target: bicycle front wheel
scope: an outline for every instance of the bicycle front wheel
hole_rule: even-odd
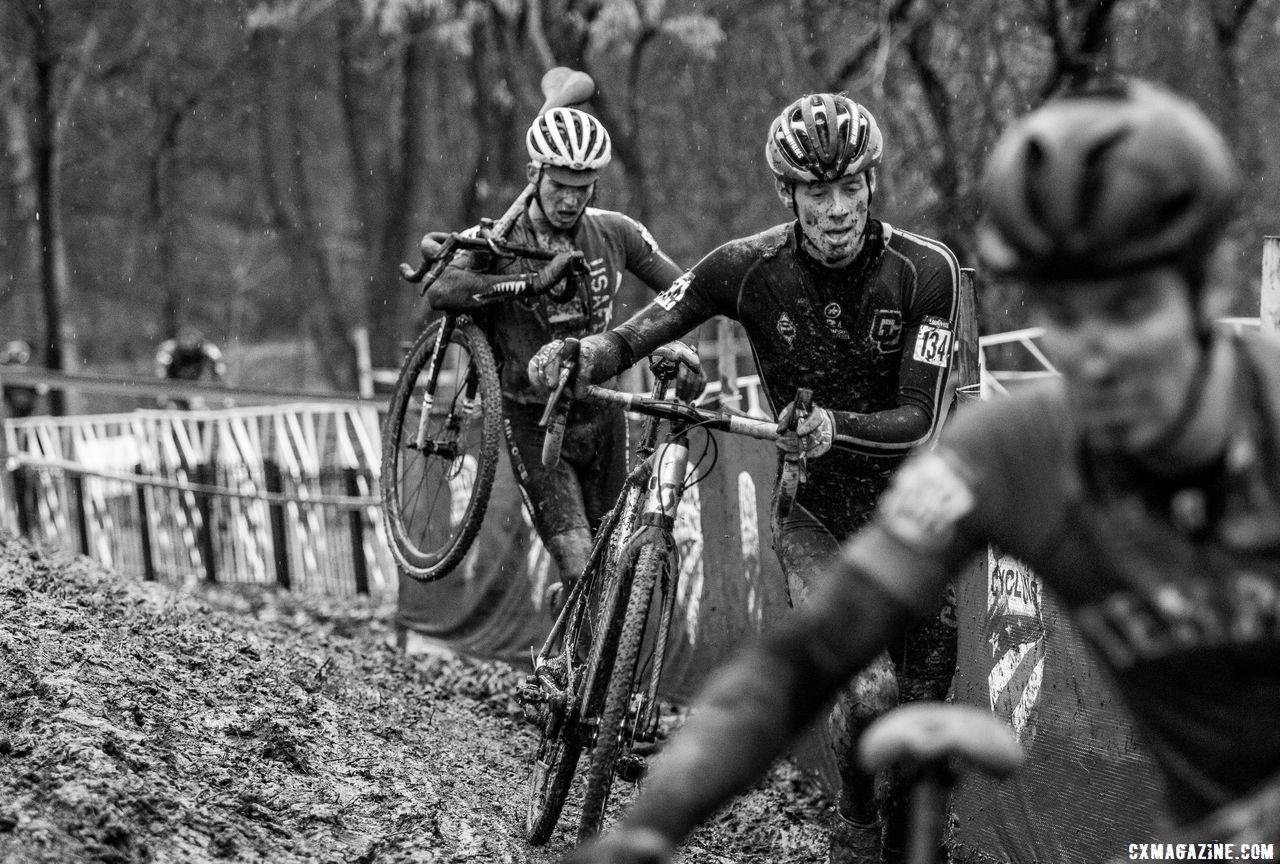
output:
[[[480,328],[465,315],[454,318],[434,380],[428,380],[431,360],[448,319],[435,322],[416,339],[410,349],[395,384],[383,432],[381,473],[383,514],[391,549],[403,572],[419,581],[434,581],[449,573],[461,562],[478,533],[493,484],[501,432],[501,398],[494,354]]]
[[[666,560],[665,550],[652,542],[642,547],[636,559],[627,607],[597,729],[597,734],[585,780],[584,797],[579,826],[579,842],[599,832],[613,782],[615,766],[628,734],[627,720],[652,596]]]

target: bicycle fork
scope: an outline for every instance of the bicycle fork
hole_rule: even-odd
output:
[[[627,753],[620,758],[616,770],[620,779],[636,783],[643,777],[646,767],[644,754],[653,751],[651,745],[656,741],[660,719],[658,691],[666,654],[668,638],[675,611],[679,570],[678,552],[670,565],[662,568],[659,582],[655,587],[661,598],[647,687],[637,687],[633,698],[631,714],[634,719]],[[656,455],[654,471],[647,488],[644,506],[638,521],[639,527],[658,526],[665,532],[672,532],[685,487],[689,448],[687,435],[681,430],[668,436]]]
[[[479,382],[475,369],[468,365],[465,380],[461,383],[460,410],[450,409],[440,441],[431,440],[428,433],[428,424],[435,401],[435,393],[447,350],[452,338],[456,323],[462,317],[447,313],[441,323],[441,330],[426,371],[420,402],[421,406],[416,433],[407,446],[428,456],[439,455],[451,461],[459,457],[458,438],[465,420],[473,413]]]

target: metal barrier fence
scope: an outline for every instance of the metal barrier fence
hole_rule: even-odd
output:
[[[200,579],[232,583],[270,584],[342,597],[359,593],[392,599],[397,591],[397,572],[386,545],[378,509],[379,426],[375,409],[329,404],[295,404],[194,412],[142,410],[127,414],[61,418],[37,417],[6,421],[4,430],[9,472],[13,481],[12,510],[6,520],[31,537],[74,548],[115,569],[149,579],[178,584]]]

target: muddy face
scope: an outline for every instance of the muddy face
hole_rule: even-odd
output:
[[[869,211],[870,192],[865,172],[831,181],[794,185],[792,193],[807,252],[829,267],[843,266],[851,262],[862,248]]]
[[[564,184],[544,175],[541,179],[538,192],[537,204],[546,220],[554,229],[564,232],[570,231],[574,227],[590,201],[594,190],[594,183],[585,185],[572,185]]]

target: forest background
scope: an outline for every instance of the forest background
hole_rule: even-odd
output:
[[[1239,289],[1236,314],[1257,315],[1262,236],[1280,233],[1280,13],[1274,0],[363,0],[0,0],[0,339],[26,339],[49,368],[149,372],[154,349],[181,324],[194,324],[225,349],[235,384],[354,387],[353,327],[368,328],[375,366],[395,366],[419,311],[418,293],[395,276],[399,261],[416,261],[416,241],[426,230],[458,229],[502,212],[523,185],[523,133],[542,100],[537,85],[545,69],[561,64],[590,72],[599,88],[589,107],[613,133],[615,160],[601,180],[597,203],[641,219],[683,267],[725,241],[786,220],[761,155],[768,122],[786,103],[806,91],[844,91],[873,111],[886,135],[886,154],[873,215],[949,243],[965,266],[975,266],[976,184],[989,146],[1007,122],[1071,81],[1102,73],[1138,74],[1164,82],[1197,101],[1232,140],[1247,177],[1244,204],[1230,226],[1220,275]],[[997,332],[1027,323],[1015,286],[991,283],[978,271],[981,332]]]

